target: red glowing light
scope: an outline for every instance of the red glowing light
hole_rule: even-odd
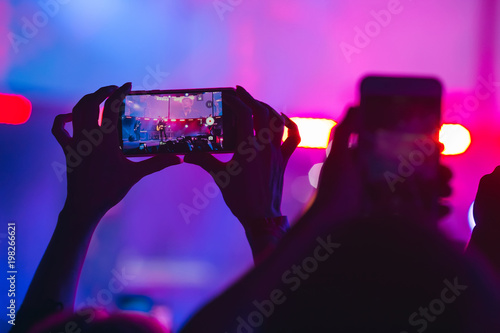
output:
[[[4,94],[0,94],[0,123],[10,124],[15,125],[19,125],[27,122],[30,117],[32,108],[31,102],[23,96],[19,95]]]
[[[301,137],[301,142],[298,147],[311,148],[327,148],[331,130],[337,123],[330,119],[309,118],[293,117],[292,119],[298,126]],[[471,143],[471,139],[470,132],[463,126],[459,124],[443,124],[440,130],[439,136],[439,140],[444,146],[443,155],[456,155],[464,153],[467,150]],[[287,137],[287,129],[285,128],[283,139],[283,142]]]

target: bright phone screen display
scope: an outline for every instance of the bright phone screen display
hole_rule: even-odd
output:
[[[124,101],[121,119],[121,130],[122,150],[127,155],[148,155],[158,153],[186,153],[194,151],[211,152],[224,151],[223,114],[222,91],[208,91],[208,92],[157,94],[132,94],[127,96]]]

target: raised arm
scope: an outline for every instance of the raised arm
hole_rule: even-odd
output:
[[[222,294],[205,306],[188,321],[181,331],[183,333],[203,331],[205,327],[210,327],[211,331],[228,332],[251,330],[246,321],[249,315],[262,305],[267,309],[263,311],[271,313],[285,303],[289,305],[296,301],[290,300],[299,286],[309,280],[310,274],[304,274],[300,264],[307,258],[316,256],[322,265],[327,265],[326,259],[330,254],[335,253],[340,246],[329,232],[333,223],[340,222],[359,213],[359,197],[362,192],[359,170],[355,164],[355,151],[348,148],[349,135],[356,129],[356,109],[351,109],[344,120],[335,127],[332,150],[325,162],[318,185],[318,192],[313,206],[282,239],[274,251],[249,273]],[[255,331],[266,324],[262,322]],[[275,316],[263,320],[274,320]],[[287,322],[283,321],[283,327],[287,327]]]
[[[72,113],[59,115],[55,119],[52,132],[65,153],[67,166],[67,198],[50,241],[32,280],[11,332],[26,332],[31,325],[61,309],[72,311],[78,282],[89,244],[93,233],[99,222],[108,210],[121,201],[134,184],[147,175],[171,165],[181,163],[177,156],[159,156],[137,163],[127,160],[119,149],[117,128],[120,103],[131,88],[131,84],[126,84],[121,87],[111,86],[105,87],[83,97],[74,108]],[[98,125],[99,105],[105,101],[102,124]],[[70,136],[64,127],[69,122],[73,122],[73,137]]]
[[[243,226],[252,250],[254,261],[257,262],[274,248],[289,227],[288,220],[281,212],[281,205],[284,173],[288,160],[300,141],[300,137],[297,127],[288,117],[279,115],[275,110],[265,103],[256,100],[239,85],[236,90],[236,95],[227,97],[226,101],[237,113],[237,149],[230,161],[225,163],[221,162],[211,155],[203,153],[195,153],[186,155],[184,162],[199,165],[213,176],[222,193],[224,199],[227,205]],[[288,139],[282,144],[284,126],[288,127]]]

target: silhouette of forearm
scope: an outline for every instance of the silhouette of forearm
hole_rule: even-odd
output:
[[[87,251],[94,229],[80,225],[88,225],[87,218],[73,215],[64,208],[59,216],[57,225],[33,278],[16,319],[16,324],[10,332],[26,332],[30,326],[60,309],[73,310],[78,282]]]

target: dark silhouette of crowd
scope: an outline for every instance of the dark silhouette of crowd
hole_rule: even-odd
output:
[[[243,154],[237,150],[230,161],[224,163],[207,153],[185,154],[184,162],[198,165],[211,174],[232,170],[229,181],[219,186],[227,206],[243,226],[254,257],[255,267],[238,281],[191,316],[179,332],[242,332],[500,332],[500,304],[498,278],[500,263],[500,167],[480,180],[474,207],[475,227],[466,250],[459,248],[439,231],[438,222],[449,210],[440,200],[451,194],[449,169],[441,165],[432,203],[424,190],[396,205],[380,206],[382,201],[366,183],[357,147],[350,144],[353,134],[359,131],[359,107],[349,108],[341,122],[334,127],[332,149],[323,166],[314,200],[292,228],[281,210],[284,172],[288,161],[300,141],[299,129],[286,115],[277,113],[272,107],[255,99],[240,86],[224,99],[237,113],[237,142],[250,142],[255,146],[254,154]],[[67,157],[89,133],[102,136],[102,143],[67,173],[67,198],[53,234],[28,290],[11,332],[167,332],[157,320],[145,314],[90,312],[83,316],[74,310],[76,289],[90,240],[102,217],[127,194],[131,187],[145,176],[181,162],[180,158],[171,154],[160,154],[140,162],[132,162],[119,150],[117,126],[119,114],[117,106],[131,90],[131,83],[119,87],[109,85],[83,97],[70,113],[56,116],[52,131]],[[258,142],[261,131],[272,134],[266,143]],[[103,122],[98,126],[99,106],[104,100]],[[69,135],[63,126],[71,121],[74,135]],[[282,143],[284,127],[288,128],[288,138]]]

